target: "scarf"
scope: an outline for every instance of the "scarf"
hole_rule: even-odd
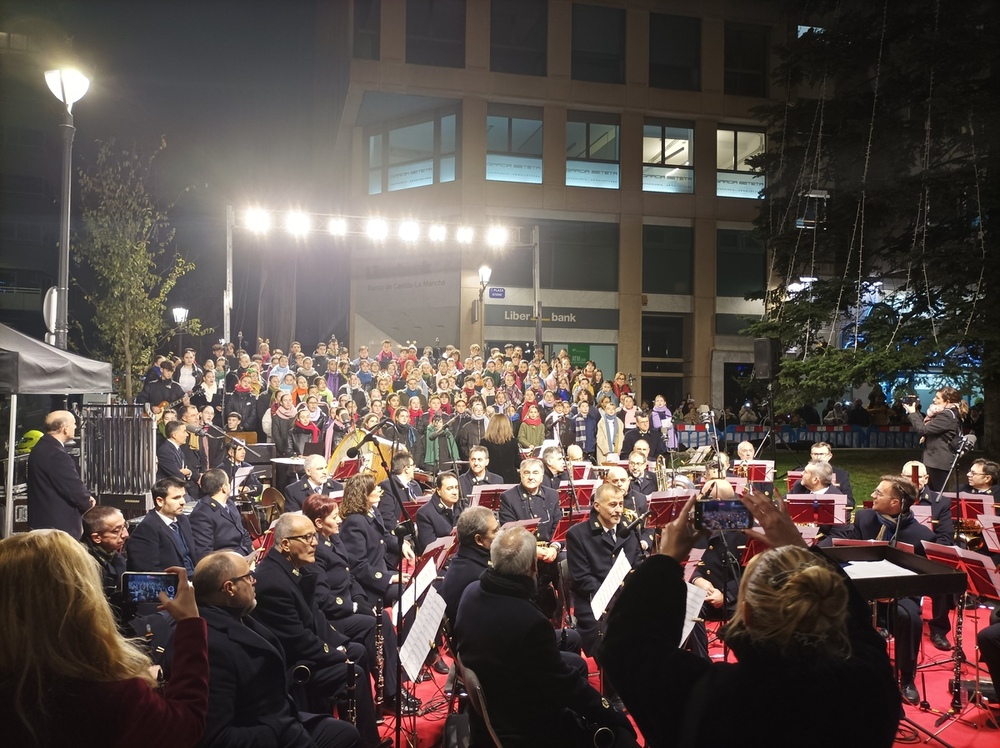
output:
[[[531,426],[539,426],[542,422],[540,417],[532,418],[528,417],[526,414],[522,414],[522,418],[521,420],[523,424]]]
[[[240,382],[235,385],[235,392],[247,393],[252,391],[252,386],[245,386]]]
[[[956,403],[948,403],[944,405],[930,405],[924,420],[925,425],[930,422],[934,416],[949,409],[957,412],[953,413],[957,422],[961,420],[958,413],[959,407]]]
[[[614,451],[617,439],[619,422],[615,414],[609,415],[605,413],[601,415],[603,424],[607,437],[609,450]]]
[[[215,397],[217,390],[217,380],[213,379],[211,386],[207,385],[204,381],[201,383],[201,387],[204,393],[206,400],[210,402]]]
[[[900,528],[904,528],[915,520],[911,512],[907,512],[896,517],[876,512],[876,516],[881,526],[878,533],[875,538],[876,541],[891,541]]]
[[[308,389],[302,390],[304,389],[296,388],[292,392],[293,401],[297,403],[303,401],[308,395]]]
[[[665,406],[655,407],[651,412],[651,424],[654,429],[659,429],[663,426],[669,426],[672,422],[672,415],[670,410]]]
[[[308,424],[303,424],[297,420],[296,420],[292,427],[300,430],[309,432],[311,435],[311,443],[318,443],[319,439],[319,431],[316,425],[311,422]]]
[[[284,407],[279,404],[275,404],[272,414],[284,419],[289,420],[295,419],[298,410],[293,406]]]
[[[413,408],[408,408],[410,415],[410,423],[412,424],[416,423],[418,418],[422,416],[424,412],[422,408],[419,407],[415,409]]]
[[[443,434],[435,440],[429,437],[438,432],[431,426],[427,433],[424,465],[437,465],[440,457],[442,464],[460,459],[456,443],[452,432],[446,428],[442,428]]]

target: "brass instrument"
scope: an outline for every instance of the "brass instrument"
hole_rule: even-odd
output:
[[[383,625],[384,604],[380,598],[375,613],[376,620],[375,625],[375,640],[376,666],[377,672],[376,683],[375,704],[377,708],[384,704],[385,696],[385,681],[384,677],[385,663],[385,645]]]
[[[357,689],[357,675],[354,664],[350,659],[346,659],[347,673],[347,720],[353,725],[357,726],[357,699],[356,695]]]
[[[658,491],[664,491],[670,488],[672,478],[669,467],[667,463],[667,457],[662,454],[657,456],[655,463],[655,472],[657,488]]]
[[[638,516],[635,510],[623,506],[622,513],[622,519],[626,524],[630,524],[634,522],[638,517]]]

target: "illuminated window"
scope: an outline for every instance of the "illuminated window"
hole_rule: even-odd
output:
[[[686,193],[694,193],[693,147],[693,125],[689,123],[675,123],[663,122],[647,119],[643,131],[643,190],[651,192]]]
[[[766,143],[763,131],[745,130],[720,126],[717,132],[717,196],[756,199],[765,185],[764,176],[753,172],[748,160],[764,152]]]
[[[378,194],[384,191],[395,191],[455,181],[457,168],[457,116],[454,112],[416,121],[405,125],[387,126],[379,132],[369,132],[368,165],[369,181],[368,194]]]
[[[538,184],[542,183],[542,142],[543,126],[541,109],[532,107],[511,107],[491,104],[488,109],[487,124],[487,163],[486,180]]]
[[[617,116],[592,113],[569,112],[567,124],[567,148],[566,185],[573,186],[612,189],[619,189],[619,122]]]

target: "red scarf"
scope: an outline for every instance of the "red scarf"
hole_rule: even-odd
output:
[[[525,416],[522,419],[522,423],[531,426],[537,426],[541,424],[541,420],[540,416],[536,418],[532,418]]]
[[[310,422],[306,424],[302,424],[297,418],[293,426],[293,427],[307,431],[311,434],[311,443],[318,443],[319,439],[319,432],[318,428],[314,423]]]
[[[410,425],[415,424],[418,418],[422,416],[424,411],[420,408],[415,409],[413,408],[409,408],[410,418]]]

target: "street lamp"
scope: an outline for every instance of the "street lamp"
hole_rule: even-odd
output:
[[[68,318],[68,285],[69,263],[70,211],[72,175],[72,148],[75,132],[72,110],[73,104],[84,96],[89,87],[90,80],[78,70],[71,68],[45,71],[45,79],[51,93],[66,106],[66,120],[61,126],[63,134],[63,164],[61,217],[55,327],[54,332],[56,347],[67,350]]]
[[[172,311],[174,321],[179,331],[179,348],[181,356],[183,356],[183,330],[188,318],[189,309],[181,307],[174,307]]]
[[[481,322],[481,336],[482,350],[485,351],[485,307],[484,294],[491,278],[492,272],[490,267],[484,265],[479,268],[479,279],[480,283],[479,298]]]

